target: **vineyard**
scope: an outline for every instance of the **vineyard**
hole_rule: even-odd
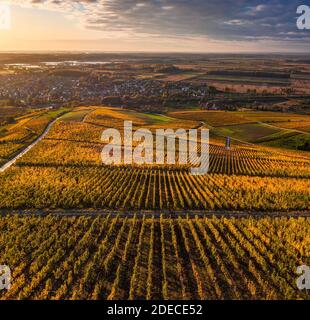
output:
[[[154,133],[156,128],[199,128],[205,124],[196,119],[176,119],[171,116],[144,114],[126,110],[94,107],[79,107],[68,112],[52,125],[46,136],[12,166],[0,174],[0,265],[8,265],[13,273],[10,291],[0,291],[0,299],[106,299],[110,300],[133,299],[309,299],[308,292],[296,289],[297,266],[310,263],[309,219],[297,216],[301,213],[308,213],[310,209],[310,158],[308,152],[296,152],[249,144],[239,141],[227,151],[221,137],[211,135],[209,173],[202,176],[190,175],[189,165],[103,165],[100,155],[105,143],[100,139],[104,129],[112,127],[122,130],[124,120],[132,120],[134,129],[147,127]],[[43,131],[48,123],[58,116],[58,111],[21,117],[1,139],[0,150],[11,145],[12,150],[4,153],[3,158],[11,157],[16,151],[14,143],[22,149]],[[263,212],[289,212],[293,218],[260,217]],[[210,217],[214,211],[222,212],[225,218],[206,218],[201,215],[208,212]],[[240,212],[247,213],[257,212],[256,217],[243,218],[236,215]],[[85,209],[89,214],[95,209],[99,214],[103,209],[104,215],[84,215]],[[60,215],[37,216],[49,210]],[[13,210],[21,211],[25,214],[5,215]],[[234,218],[227,218],[224,212],[230,212]],[[74,212],[80,212],[83,216],[74,216]],[[141,210],[151,210],[145,215]]]
[[[307,292],[296,289],[296,266],[309,263],[310,256],[309,221],[303,218],[295,219],[278,218],[248,219],[226,219],[182,218],[174,219],[167,217],[120,218],[111,216],[94,218],[86,217],[59,218],[50,216],[44,218],[8,216],[0,219],[0,264],[10,265],[12,272],[12,285],[9,291],[0,291],[0,299],[245,299],[309,299]]]
[[[310,304],[310,38],[303,29],[310,20],[310,4],[298,6],[300,1],[276,0],[270,1],[160,0],[76,0],[70,1],[48,0],[0,1],[0,320],[6,307],[11,317],[15,310],[21,312],[21,307],[11,308],[12,302],[23,305],[42,302],[60,316],[60,311],[54,305],[72,305],[73,312],[90,316],[86,304],[104,320],[140,318],[144,316],[205,316],[206,320],[221,320],[222,313],[229,312],[229,317],[267,316],[274,307],[278,316],[302,313],[303,304]]]
[[[37,137],[41,135],[49,123],[59,115],[63,113],[65,109],[62,109],[57,111],[51,112],[38,111],[18,118],[17,122],[13,124],[8,125],[1,128],[0,137],[0,165],[6,162],[13,157],[17,153],[22,150],[34,141]]]
[[[277,122],[273,125],[284,128],[289,129],[299,130],[305,132],[310,133],[310,121],[295,121],[291,122]]]
[[[248,124],[252,123],[253,124],[258,122],[261,123],[268,123],[272,124],[274,123],[277,125],[281,123],[284,128],[298,128],[300,124],[300,126],[308,126],[308,122],[310,122],[310,115],[289,114],[285,113],[265,112],[257,112],[253,111],[245,112],[237,112],[209,111],[174,111],[169,113],[170,116],[180,119],[192,120],[201,121],[206,121],[209,125],[217,127],[233,125]]]
[[[310,145],[310,133],[309,129],[310,119],[309,115],[292,114],[276,112],[238,111],[234,112],[212,111],[174,111],[167,114],[174,117],[188,121],[193,120],[198,121],[202,121],[211,129],[211,134],[217,135],[222,137],[229,136],[235,139],[245,141],[252,143],[257,143],[272,147],[277,147],[295,150],[302,150],[309,151],[307,146]]]
[[[204,209],[208,210],[219,209],[244,210],[309,210],[309,197],[310,183],[309,179],[281,178],[238,176],[231,176],[216,174],[196,177],[181,171],[120,168],[97,167],[87,166],[81,168],[73,164],[72,167],[66,166],[61,168],[44,166],[40,168],[27,167],[14,169],[4,175],[6,179],[1,179],[1,185],[0,196],[2,200],[0,205],[2,209],[45,208],[62,208],[66,209],[75,208],[139,209]],[[19,178],[12,180],[15,174]]]
[[[111,123],[116,127],[122,126],[125,111],[87,110],[83,109],[66,115],[63,120],[55,123],[47,136],[28,153],[21,158],[14,167],[0,175],[0,209],[40,209],[44,208],[55,209],[89,209],[94,208],[113,209],[126,209],[179,210],[183,209],[220,210],[247,210],[270,211],[309,210],[310,186],[310,159],[306,157],[254,146],[233,145],[231,150],[226,150],[222,143],[211,140],[210,151],[210,167],[209,174],[202,176],[194,176],[189,173],[188,168],[176,165],[166,166],[155,165],[147,166],[103,166],[100,155],[104,143],[99,140],[104,127]],[[130,116],[142,125],[148,118],[144,115],[131,113]],[[169,126],[166,122],[160,126]],[[178,122],[173,124],[179,126]]]
[[[233,125],[242,124],[253,123],[256,122],[252,119],[248,119],[242,116],[238,115],[238,113],[229,112],[221,112],[213,111],[215,112],[197,111],[175,111],[169,113],[170,116],[181,119],[201,121],[206,121],[209,125],[214,126]]]

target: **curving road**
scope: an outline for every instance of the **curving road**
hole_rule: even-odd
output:
[[[13,165],[14,165],[16,161],[28,152],[39,142],[47,135],[50,129],[54,123],[60,119],[60,117],[58,117],[50,123],[49,124],[43,133],[33,142],[25,149],[18,154],[12,159],[6,163],[1,167],[0,168],[0,173],[3,173]]]

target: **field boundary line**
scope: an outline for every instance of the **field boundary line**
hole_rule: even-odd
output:
[[[174,211],[166,210],[96,210],[43,210],[33,210],[0,210],[0,216],[4,217],[12,215],[29,216],[39,216],[43,217],[51,215],[51,216],[66,217],[77,217],[81,216],[96,217],[100,216],[104,217],[109,216],[125,218],[126,217],[130,218],[135,217],[158,217],[162,216],[169,218],[189,217],[190,218],[198,217],[209,218],[215,217],[222,218],[268,218],[266,217],[275,218],[310,218],[310,211],[287,211],[289,212],[279,211],[270,212],[256,211],[247,212],[245,211],[216,211],[194,210],[178,210]]]

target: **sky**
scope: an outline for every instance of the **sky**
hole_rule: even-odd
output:
[[[299,30],[296,25],[297,13],[297,7],[302,4],[310,4],[310,0],[206,0],[69,0],[65,1],[55,0],[0,0],[0,4],[6,2],[9,6],[11,14],[11,27],[6,30],[0,28],[0,51],[101,51],[112,52],[117,51],[132,52],[225,52],[230,53],[249,52],[310,52],[310,30]],[[1,25],[1,9],[0,11],[0,27]]]

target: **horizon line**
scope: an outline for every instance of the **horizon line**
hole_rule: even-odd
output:
[[[217,54],[228,55],[226,54],[233,55],[243,54],[252,55],[309,55],[309,53],[301,51],[295,51],[297,52],[292,51],[284,52],[275,51],[271,52],[270,51],[260,52],[243,51],[235,52],[234,51],[228,52],[211,52],[203,51],[199,52],[183,51],[184,52],[178,51],[114,51],[92,50],[33,50],[0,50],[0,54],[13,54],[18,53],[18,54],[22,53],[27,54],[53,54],[57,53],[66,54],[82,54],[80,53],[89,54],[183,54],[200,55]]]

